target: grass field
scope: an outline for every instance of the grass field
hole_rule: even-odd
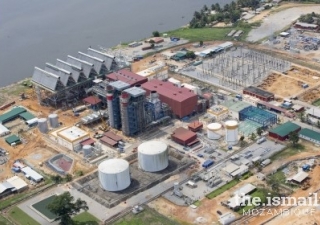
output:
[[[54,199],[56,196],[57,195],[53,195],[36,203],[31,206],[40,213],[42,214],[50,220],[53,220],[57,218],[57,215],[56,215],[50,211],[47,207]]]
[[[1,215],[0,216],[0,225],[15,225],[13,224],[4,217]]]
[[[73,217],[72,219],[76,225],[99,225],[100,220],[95,217],[89,213],[87,212],[83,212]]]
[[[312,105],[316,106],[320,106],[320,99],[315,100],[313,103],[312,101]]]
[[[209,199],[211,199],[221,194],[227,190],[228,190],[233,187],[241,181],[238,180],[233,180],[228,183],[215,190],[207,195],[205,196]]]
[[[298,143],[296,147],[294,147],[290,146],[281,151],[270,157],[270,158],[272,161],[278,159],[284,159],[291,156],[299,153],[304,151],[305,149],[305,147],[303,145],[299,144]]]
[[[243,36],[242,34],[241,40],[244,40],[246,37],[251,28],[249,27],[241,27],[237,28],[231,27],[228,27],[224,28],[199,28],[195,29],[185,28],[179,28],[179,29],[166,32],[169,36],[175,36],[186,39],[192,42],[204,41],[225,40],[234,40],[231,38],[227,38],[226,36],[231,30],[235,29],[240,30],[240,29],[244,31]]]
[[[155,210],[148,207],[144,207],[145,209],[144,211],[136,215],[135,215],[131,213],[125,216],[114,223],[111,225],[176,225],[181,224],[167,218],[155,211]]]
[[[40,225],[40,223],[39,223],[32,218],[24,212],[19,208],[16,206],[17,207],[13,207],[9,212],[10,218],[16,223],[20,225]]]

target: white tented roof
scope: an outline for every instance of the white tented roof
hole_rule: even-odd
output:
[[[43,176],[38,173],[29,167],[25,167],[20,170],[25,174],[25,175],[30,177],[31,179],[35,181],[39,181],[43,179]]]
[[[306,179],[308,177],[308,173],[304,172],[305,171],[301,171],[299,172],[295,175],[293,177],[289,178],[289,180],[293,180],[299,183]]]
[[[15,177],[12,177],[8,179],[7,180],[8,184],[9,183],[18,191],[22,189],[23,189],[28,186],[28,185],[24,180],[17,176],[13,176]]]
[[[4,192],[8,189],[11,189],[15,187],[9,183],[10,182],[5,181],[1,183],[0,184],[0,194]]]
[[[240,167],[233,163],[230,163],[225,167],[222,169],[229,174],[230,174],[235,171],[239,169]]]
[[[10,130],[5,127],[5,126],[0,123],[0,136],[10,133]]]
[[[241,195],[246,195],[251,192],[255,190],[256,188],[255,186],[249,183],[247,184],[246,184],[237,190],[232,194],[237,195],[243,196]]]
[[[235,177],[236,176],[241,175],[248,171],[248,169],[249,167],[245,165],[241,164],[243,165],[240,165],[239,169],[238,169],[231,173],[231,176]]]

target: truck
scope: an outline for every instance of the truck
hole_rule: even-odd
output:
[[[209,159],[205,161],[202,165],[203,168],[208,168],[214,164],[214,161],[210,159]]]
[[[264,137],[259,138],[256,142],[258,144],[260,144],[266,141],[266,138]]]

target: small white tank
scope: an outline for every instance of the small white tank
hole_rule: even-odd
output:
[[[92,146],[90,145],[84,145],[82,149],[83,151],[83,156],[85,157],[91,154],[92,152]]]
[[[236,145],[238,142],[238,122],[234,120],[229,120],[231,121],[226,121],[225,123],[226,135],[225,139],[228,145]]]
[[[40,118],[38,121],[38,128],[41,133],[48,133],[48,129],[49,131],[48,126],[47,119],[45,118]]]
[[[50,114],[48,117],[50,126],[53,128],[55,128],[59,127],[59,123],[58,116],[57,114]]]
[[[216,140],[220,138],[222,136],[219,133],[220,129],[221,131],[222,125],[219,123],[212,123],[207,125],[207,137],[210,139]]]

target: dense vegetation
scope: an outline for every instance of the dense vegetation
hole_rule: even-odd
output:
[[[302,15],[300,16],[299,20],[300,22],[311,23],[315,23],[319,25],[320,25],[320,14],[317,14],[313,12],[308,14]]]
[[[232,1],[230,4],[225,4],[222,8],[217,2],[216,4],[212,4],[210,8],[206,5],[205,4],[199,13],[199,11],[195,11],[192,19],[189,24],[190,24],[190,28],[200,28],[204,27],[208,24],[213,22],[217,22],[234,23],[241,17],[241,8],[248,7],[252,9],[252,10],[256,9],[259,5],[260,1],[258,0],[237,0],[237,2]],[[212,14],[211,15],[211,11],[213,11],[216,13]]]

